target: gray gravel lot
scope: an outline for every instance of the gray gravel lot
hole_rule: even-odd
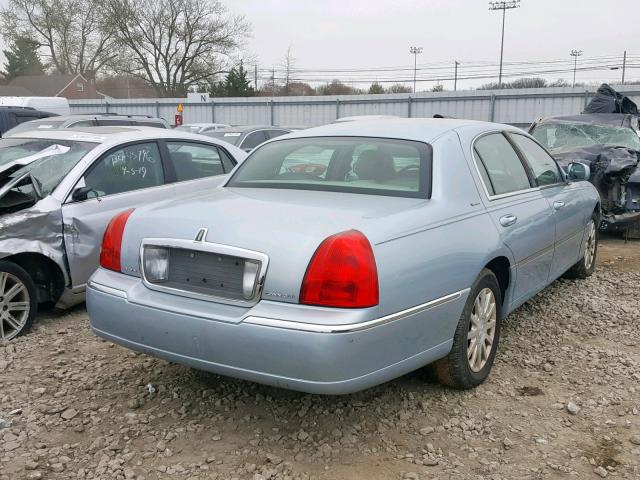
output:
[[[472,392],[457,392],[434,385],[422,370],[371,390],[344,397],[325,397],[296,393],[210,375],[122,349],[93,337],[83,307],[61,315],[43,314],[33,333],[0,348],[0,479],[178,479],[471,479],[640,478],[640,244],[611,240],[602,246],[598,272],[589,281],[559,281],[510,316],[504,326],[498,358],[488,382]]]

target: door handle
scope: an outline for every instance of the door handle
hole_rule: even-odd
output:
[[[499,221],[502,226],[506,227],[514,225],[517,221],[517,217],[516,216],[511,214],[507,214],[507,215],[502,216]]]
[[[557,210],[558,210],[565,206],[565,202],[563,201],[555,201],[553,204],[554,209]]]

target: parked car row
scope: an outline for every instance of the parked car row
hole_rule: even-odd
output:
[[[199,134],[140,126],[86,126],[70,125],[15,132],[0,141],[0,339],[9,340],[29,330],[41,302],[64,308],[85,300],[95,334],[131,349],[220,374],[313,393],[342,394],[370,387],[428,364],[442,383],[457,388],[472,388],[486,379],[496,356],[502,319],[561,275],[586,278],[595,268],[601,199],[589,182],[590,166],[574,161],[563,170],[535,138],[514,127],[462,119],[359,119],[291,133],[275,127],[226,127]],[[93,125],[111,117],[95,116]]]

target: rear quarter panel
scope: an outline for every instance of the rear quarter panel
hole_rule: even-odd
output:
[[[463,154],[461,143],[455,132],[451,132],[434,141],[432,198],[415,215],[419,225],[404,231],[398,226],[397,233],[374,246],[380,282],[380,309],[384,316],[456,292],[468,289],[485,265],[494,258],[502,255],[510,259],[510,252],[503,247],[496,229],[485,210]],[[433,333],[434,341],[451,339],[463,306],[462,302],[455,316],[442,322],[438,331]]]

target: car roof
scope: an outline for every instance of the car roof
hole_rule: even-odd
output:
[[[117,144],[128,141],[144,140],[148,139],[177,138],[205,141],[212,141],[217,140],[207,136],[189,133],[184,131],[172,129],[161,129],[153,127],[141,126],[101,126],[99,127],[75,127],[64,129],[38,130],[30,130],[14,134],[4,138],[30,138],[60,140],[70,140],[83,141],[100,144]]]
[[[55,121],[62,121],[74,120],[91,119],[125,119],[129,121],[155,121],[162,122],[162,119],[155,117],[151,117],[144,115],[133,115],[102,113],[89,113],[85,114],[78,114],[60,115],[56,116]]]
[[[228,127],[219,129],[214,133],[244,133],[249,132],[255,130],[262,130],[267,129],[271,130],[275,129],[282,130],[289,130],[283,127],[264,125],[255,125],[251,126],[238,126]]]
[[[365,121],[343,122],[330,124],[290,133],[286,138],[297,138],[327,136],[354,136],[405,139],[426,142],[430,142],[444,133],[468,126],[474,126],[480,131],[506,130],[515,131],[523,131],[517,128],[507,125],[480,121],[460,119],[430,118],[398,118],[396,119],[380,119]]]

